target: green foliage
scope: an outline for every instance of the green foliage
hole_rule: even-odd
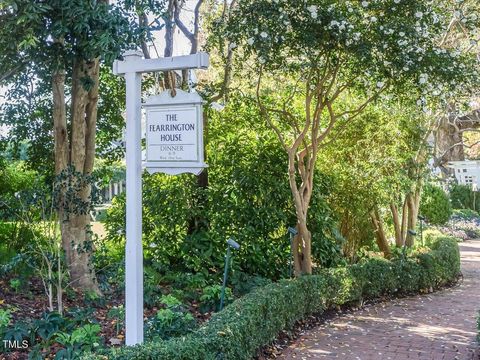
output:
[[[71,320],[74,324],[81,326],[91,323],[93,318],[94,308],[90,307],[77,307],[75,308],[69,308],[67,312],[66,313],[65,318],[67,318]]]
[[[4,196],[7,194],[14,194],[21,191],[33,189],[35,185],[36,179],[39,175],[36,171],[32,170],[22,161],[14,161],[7,164],[0,164],[0,196]]]
[[[8,265],[15,257],[20,258],[24,258],[25,253],[29,246],[35,241],[35,237],[40,235],[36,230],[24,223],[12,221],[13,222],[4,222],[0,221],[0,264]],[[20,263],[10,264],[9,269],[12,272]]]
[[[8,326],[11,320],[11,310],[5,309],[0,309],[0,328],[4,328],[4,327]]]
[[[201,273],[222,272],[227,237],[233,235],[242,246],[233,258],[233,267],[247,273],[277,279],[287,274],[291,247],[285,230],[296,223],[288,180],[286,155],[278,145],[275,136],[260,119],[257,111],[250,100],[239,95],[221,112],[209,111],[209,139],[207,147],[208,178],[209,182],[208,188],[199,188],[194,177],[189,175],[173,176],[144,174],[143,215],[144,246],[147,263],[152,262],[161,273],[169,271]],[[340,245],[342,240],[335,235],[336,220],[325,199],[331,185],[328,179],[319,174],[315,178],[315,186],[309,216],[314,262],[321,266],[334,266],[341,257]],[[124,241],[125,196],[117,196],[108,212],[106,224],[109,241]]]
[[[100,346],[100,340],[99,333],[101,329],[99,324],[87,324],[78,328],[77,328],[71,333],[59,332],[56,337],[56,342],[57,342],[65,347],[56,353],[56,359],[71,359],[78,358],[81,353],[91,351]]]
[[[116,334],[118,337],[118,335],[123,324],[125,319],[125,310],[122,304],[121,306],[117,306],[110,308],[107,314],[107,317],[115,321]]]
[[[452,207],[450,203],[450,199],[443,189],[433,184],[426,184],[423,189],[420,206],[420,214],[426,217],[427,221],[431,224],[438,225],[442,225],[446,223],[450,218],[452,214]]]
[[[471,186],[458,184],[453,184],[449,190],[452,207],[455,209],[471,209],[476,211],[480,210],[480,197],[478,193],[474,196],[474,192],[472,190]]]
[[[456,218],[464,220],[471,220],[478,219],[480,216],[480,214],[476,211],[469,209],[453,209],[453,214]]]
[[[24,340],[30,340],[30,344],[34,338],[32,338],[33,333],[32,330],[32,325],[30,322],[22,321],[17,321],[12,325],[4,330],[3,340],[16,341],[20,343]]]
[[[388,209],[391,203],[395,203],[400,209],[403,204],[397,204],[399,198],[410,189],[417,179],[411,176],[412,171],[417,169],[412,160],[422,145],[422,136],[427,118],[417,113],[413,105],[405,103],[400,104],[382,99],[368,107],[354,121],[346,123],[338,129],[332,130],[332,136],[336,140],[327,144],[319,155],[318,170],[331,178],[332,187],[326,198],[328,203],[339,219],[341,233],[346,239],[343,247],[345,255],[349,258],[355,258],[358,249],[364,246],[371,246],[374,238],[373,228],[368,215],[375,206]],[[356,100],[344,101],[345,107]]]
[[[239,271],[236,271],[230,276],[229,281],[233,287],[233,292],[237,298],[250,292],[254,289],[258,287],[262,287],[267,285],[272,282],[270,279],[259,276],[254,275],[250,275]]]
[[[174,337],[185,335],[187,333],[192,331],[196,326],[196,321],[192,315],[177,298],[171,295],[165,295],[160,298],[160,304],[165,307],[157,311],[156,315],[148,319],[145,325],[146,331],[146,337],[151,340],[168,339]]]
[[[437,237],[428,251],[419,253],[412,258],[388,260],[375,258],[353,265],[341,268],[323,269],[320,274],[291,280],[282,280],[257,289],[232,303],[222,311],[213,315],[207,323],[191,334],[166,341],[148,342],[140,346],[124,348],[107,352],[108,359],[139,359],[194,360],[217,359],[234,360],[251,359],[257,349],[273,340],[282,329],[289,328],[297,321],[312,313],[320,313],[329,308],[363,299],[376,297],[383,294],[410,293],[426,289],[438,287],[456,280],[460,270],[460,260],[458,246],[455,239],[447,237]],[[94,359],[92,355],[84,359]]]
[[[5,220],[12,220],[21,208],[21,203],[19,199],[20,194],[26,192],[30,192],[39,186],[43,180],[36,171],[30,169],[24,161],[12,161],[7,164],[0,161],[0,219]]]
[[[11,310],[7,309],[0,309],[0,339],[3,339],[4,337],[5,332],[12,318],[11,314]]]
[[[97,240],[95,243],[96,248],[93,257],[92,261],[96,269],[96,275],[102,292],[107,293],[113,293],[122,291],[120,284],[124,281],[123,276],[125,270],[124,265],[124,250],[116,243],[102,238]]]
[[[94,307],[103,306],[105,305],[105,298],[94,291],[85,291],[83,295],[84,301],[86,305]]]
[[[20,279],[16,278],[14,279],[10,279],[9,283],[11,288],[16,292],[14,293],[18,293],[18,291],[20,287],[22,284]]]
[[[33,325],[33,332],[37,334],[42,340],[47,342],[55,336],[60,330],[70,326],[69,322],[58,313],[56,312],[51,312],[49,313],[44,313],[40,319],[34,320]]]
[[[423,235],[425,243],[428,246],[430,246],[435,240],[443,235],[441,231],[434,227],[430,228],[428,228],[423,230]]]
[[[427,88],[430,82],[444,89],[454,89],[456,82],[469,78],[473,81],[477,71],[473,54],[458,56],[454,53],[456,48],[442,49],[434,42],[445,32],[450,20],[445,14],[445,6],[435,3],[417,0],[397,5],[390,2],[368,2],[352,1],[334,2],[330,0],[296,1],[245,0],[239,3],[232,12],[225,27],[217,26],[217,36],[226,38],[242,49],[244,57],[254,56],[256,61],[270,73],[281,72],[299,73],[309,67],[322,70],[337,66],[339,82],[347,83],[348,87],[375,90],[391,84],[402,87],[410,81],[416,84],[410,91],[420,90],[437,96],[441,94]],[[465,17],[468,29],[475,31],[479,20]]]
[[[102,342],[99,336],[100,328],[98,324],[92,323],[92,309],[71,309],[65,317],[56,312],[45,312],[39,319],[30,319],[27,321],[17,321],[12,325],[4,327],[0,324],[0,333],[3,339],[20,341],[25,340],[30,344],[30,359],[43,359],[50,354],[51,346],[55,343],[64,346],[56,352],[56,359],[78,359],[81,353],[96,350]],[[5,314],[0,310],[0,318]]]
[[[221,298],[221,294],[222,286],[220,285],[211,285],[213,286],[208,286],[203,289],[200,298],[200,312],[206,312],[218,310]],[[224,304],[228,304],[233,300],[233,296],[231,288],[225,287],[225,293]]]

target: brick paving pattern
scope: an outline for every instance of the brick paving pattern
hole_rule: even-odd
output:
[[[337,317],[314,329],[307,331],[283,352],[279,359],[303,359],[392,360],[415,359],[428,360],[479,359],[476,341],[476,318],[480,305],[480,240],[464,242],[460,244],[464,280],[459,286],[434,293],[395,300],[370,306],[358,311]]]

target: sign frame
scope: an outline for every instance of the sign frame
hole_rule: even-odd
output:
[[[203,132],[204,128],[203,119],[203,105],[204,101],[198,93],[194,92],[187,92],[180,89],[175,89],[175,96],[172,96],[171,90],[166,90],[159,94],[150,96],[142,105],[146,113],[146,127],[145,131],[146,145],[146,158],[144,163],[146,170],[150,173],[162,172],[171,175],[175,175],[183,173],[192,173],[198,175],[208,166],[204,160],[204,141]],[[194,124],[196,124],[196,145],[195,150],[197,160],[179,160],[175,161],[159,160],[153,160],[149,158],[149,147],[152,146],[149,142],[149,125],[154,112],[165,112],[167,109],[173,112],[180,110],[194,110],[196,114],[196,118]]]

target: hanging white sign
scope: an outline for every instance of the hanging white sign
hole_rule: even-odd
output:
[[[146,168],[150,173],[161,172],[173,175],[187,172],[198,174],[207,166],[204,161],[202,99],[198,93],[183,91],[176,88],[176,95],[172,97],[170,89],[159,94],[148,98],[144,104],[146,111]]]

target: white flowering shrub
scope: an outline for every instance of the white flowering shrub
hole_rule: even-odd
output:
[[[288,157],[289,183],[296,211],[298,232],[293,241],[295,275],[312,272],[311,250],[312,246],[307,214],[313,194],[315,167],[319,152],[331,138],[332,129],[341,127],[362,113],[368,105],[383,95],[388,96],[395,95],[417,100],[417,104],[427,111],[429,99],[445,99],[478,83],[478,60],[474,54],[462,48],[464,42],[445,41],[446,35],[460,24],[465,33],[474,33],[478,27],[478,19],[464,14],[467,8],[462,1],[457,2],[454,12],[446,0],[429,1],[421,0],[373,0],[351,1],[317,0],[240,0],[224,24],[218,23],[217,38],[227,38],[231,49],[236,49],[238,56],[251,69],[248,79],[255,81],[255,97],[263,118],[276,134]],[[384,238],[378,240],[379,248],[389,257],[389,246]]]
[[[235,46],[241,46],[246,56],[254,55],[264,68],[270,70],[295,70],[307,66],[326,68],[342,63],[338,73],[338,80],[344,80],[348,86],[376,90],[391,84],[399,86],[411,82],[423,97],[446,95],[476,78],[476,57],[451,47],[447,49],[442,43],[442,38],[448,30],[452,15],[461,17],[461,23],[473,33],[478,28],[479,17],[475,11],[476,5],[461,7],[462,1],[457,1],[459,10],[447,13],[443,1],[403,0],[338,1],[326,0],[241,0],[238,4],[226,28],[222,29]]]

